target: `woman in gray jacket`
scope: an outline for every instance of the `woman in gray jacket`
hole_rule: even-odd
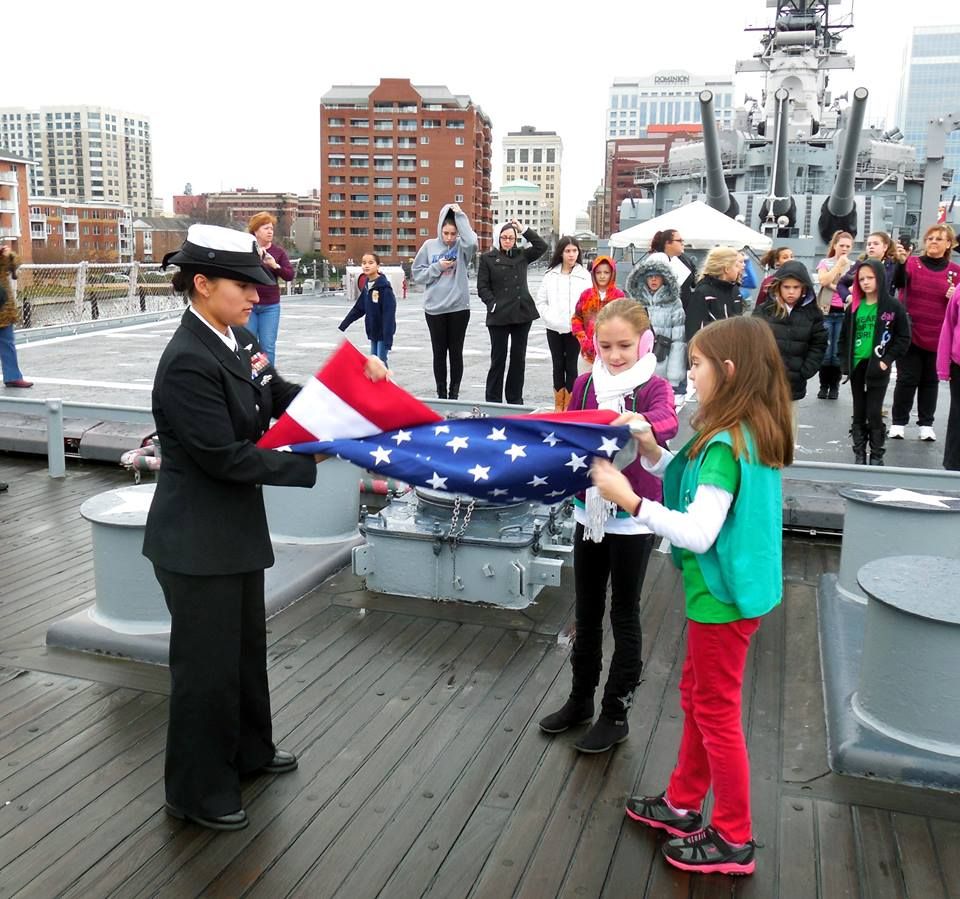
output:
[[[413,263],[412,272],[414,281],[425,285],[424,310],[433,350],[433,368],[438,398],[458,399],[463,370],[463,348],[470,315],[470,300],[467,263],[477,247],[477,236],[471,227],[467,216],[456,203],[442,206],[439,216],[437,238],[428,240],[422,245]],[[449,387],[447,381],[447,358],[449,357]]]

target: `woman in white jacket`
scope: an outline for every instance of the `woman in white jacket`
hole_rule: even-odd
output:
[[[570,399],[572,388],[578,374],[577,368],[580,349],[577,339],[571,332],[571,319],[580,295],[592,286],[590,274],[582,264],[580,246],[573,237],[563,235],[558,242],[537,294],[536,305],[540,316],[546,326],[547,341],[551,353],[553,369],[553,385],[556,411],[562,411],[566,409]]]

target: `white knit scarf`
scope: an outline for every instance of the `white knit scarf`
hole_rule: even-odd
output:
[[[598,353],[592,369],[592,381],[596,395],[598,408],[622,413],[626,411],[625,399],[639,387],[647,382],[653,374],[657,364],[655,355],[648,351],[651,341],[641,341],[642,354],[634,365],[619,374],[610,374]],[[586,523],[584,530],[585,539],[598,543],[603,540],[606,520],[618,513],[616,504],[603,499],[596,487],[591,487],[586,491],[585,506]]]

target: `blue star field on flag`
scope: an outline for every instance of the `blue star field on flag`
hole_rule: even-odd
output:
[[[568,413],[560,415],[455,419],[403,429],[382,432],[368,437],[292,445],[293,452],[333,454],[382,476],[441,491],[458,493],[501,504],[529,501],[553,504],[590,486],[589,469],[594,457],[610,459],[632,439],[628,427],[586,422],[582,413]]]

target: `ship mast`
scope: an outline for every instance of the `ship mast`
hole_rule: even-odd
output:
[[[761,32],[761,49],[752,59],[737,61],[736,73],[762,73],[766,75],[762,101],[764,116],[760,131],[773,138],[780,104],[776,98],[781,89],[788,91],[790,102],[788,140],[812,136],[819,131],[824,109],[829,103],[827,88],[830,69],[853,69],[855,59],[838,48],[843,32],[852,27],[852,18],[850,14],[836,20],[831,17],[831,8],[839,5],[840,0],[767,0],[767,6],[777,6],[774,24],[766,26],[750,26],[745,30]]]

